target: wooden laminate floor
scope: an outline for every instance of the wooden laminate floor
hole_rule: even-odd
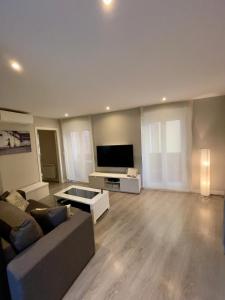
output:
[[[96,254],[65,296],[63,300],[103,300],[107,299],[126,300],[148,299],[153,300],[169,299],[174,300],[225,300],[225,258],[222,245],[223,198],[214,196],[205,201],[197,194],[143,190],[140,195],[116,193],[110,193],[111,210],[95,225]]]

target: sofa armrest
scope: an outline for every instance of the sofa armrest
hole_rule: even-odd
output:
[[[74,216],[60,225],[48,234],[43,237],[30,247],[24,251],[11,261],[7,267],[7,271],[10,290],[12,300],[57,300],[61,299],[84,268],[95,252],[95,247],[93,225],[91,215],[87,213],[77,210]]]

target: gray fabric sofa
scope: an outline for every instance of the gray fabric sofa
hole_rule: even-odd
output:
[[[91,214],[75,209],[72,217],[41,238],[18,255],[14,255],[10,249],[10,246],[4,243],[3,251],[5,255],[7,280],[6,289],[8,283],[11,299],[14,300],[61,300],[74,281],[79,275],[85,267],[95,252],[95,247],[93,225]],[[4,299],[1,294],[0,299]],[[34,201],[32,204],[35,205]]]

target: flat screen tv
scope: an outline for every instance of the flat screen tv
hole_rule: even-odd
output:
[[[106,146],[97,146],[97,163],[99,167],[126,167],[124,168],[134,167],[133,150],[133,145],[108,145]]]

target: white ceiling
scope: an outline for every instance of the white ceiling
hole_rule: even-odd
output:
[[[114,11],[110,13],[104,13],[99,0],[1,0],[0,8],[0,107],[27,111],[39,116],[53,117],[60,118],[67,112],[71,115],[78,115],[103,112],[108,104],[114,110],[122,109],[155,103],[159,103],[162,97],[166,96],[170,101],[184,100],[213,95],[225,94],[225,0],[114,0],[116,4]],[[24,66],[24,72],[20,75],[14,72],[8,67],[7,62],[9,58],[15,58]]]

